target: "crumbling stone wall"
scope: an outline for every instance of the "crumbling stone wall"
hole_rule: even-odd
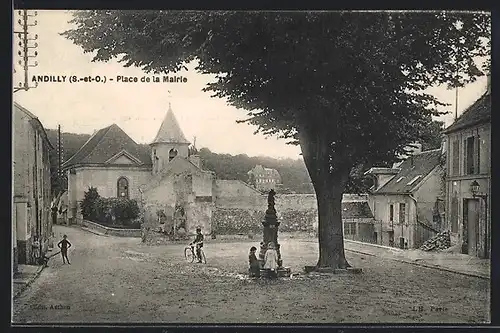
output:
[[[262,224],[267,206],[267,195],[257,195],[259,196],[241,197],[229,197],[217,198],[215,210],[212,219],[212,229],[217,234],[231,234],[262,233]],[[317,224],[317,205],[315,195],[276,195],[276,208],[278,220],[280,223],[279,230],[284,232],[293,231],[301,231],[312,232]]]
[[[215,208],[212,219],[212,230],[217,234],[235,234],[258,233],[262,232],[262,224],[267,206],[267,195],[256,195],[254,196],[226,197],[217,197]],[[317,231],[318,225],[318,216],[316,195],[312,194],[282,194],[275,197],[277,216],[280,223],[279,230],[283,232],[294,232],[299,231],[311,233]],[[342,202],[362,201],[367,199],[366,196],[361,196],[345,194]],[[373,230],[370,235],[372,238]]]

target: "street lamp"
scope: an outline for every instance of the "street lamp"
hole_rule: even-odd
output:
[[[474,180],[471,184],[470,187],[471,187],[471,191],[473,195],[473,197],[476,197],[478,192],[479,192],[480,186],[478,182]]]
[[[484,201],[485,207],[485,258],[489,257],[488,256],[488,249],[489,251],[488,242],[488,203],[487,198],[488,200],[488,195],[486,194],[479,193],[480,187],[479,183],[475,180],[470,184],[470,190],[473,196],[473,198],[480,198]]]

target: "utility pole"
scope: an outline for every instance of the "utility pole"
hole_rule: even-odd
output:
[[[28,28],[37,25],[36,19],[31,25],[28,18],[37,16],[36,10],[33,15],[28,14],[28,10],[19,10],[18,13],[22,17],[18,19],[17,23],[22,27],[22,31],[14,31],[20,40],[18,44],[22,49],[18,51],[18,55],[23,59],[18,61],[18,64],[22,66],[24,74],[24,82],[19,82],[19,86],[14,88],[14,93],[20,90],[28,90],[37,87],[38,83],[36,81],[34,86],[29,86],[29,79],[28,75],[29,67],[35,67],[39,64],[34,60],[34,64],[30,64],[30,59],[37,57],[38,53],[37,51],[34,51],[32,56],[30,53],[30,49],[34,49],[38,47],[38,43],[35,42],[32,46],[28,43],[38,39],[38,35],[35,34],[34,38],[30,38]]]
[[[457,61],[457,65],[456,76],[457,86],[455,88],[455,121],[457,120],[458,116],[458,100],[459,96],[458,91],[458,78],[459,72],[458,68],[458,63]]]
[[[61,127],[62,126],[58,125],[58,176],[61,177],[62,175],[62,167],[61,169],[62,163],[62,153],[61,134]]]
[[[457,120],[458,116],[458,102],[459,97],[458,95],[459,83],[459,79],[460,57],[460,52],[461,36],[460,34],[456,41],[456,60],[455,58],[456,66],[456,76],[455,97],[455,121]],[[455,26],[459,34],[462,29],[463,23],[461,22],[457,22]]]

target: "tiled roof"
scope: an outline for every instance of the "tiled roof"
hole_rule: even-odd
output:
[[[180,127],[170,106],[165,117],[155,138],[151,144],[158,143],[175,143],[188,144],[190,143],[185,137]]]
[[[440,164],[442,154],[441,149],[436,149],[415,154],[405,160],[400,166],[401,171],[397,174],[381,188],[374,192],[375,194],[396,193],[411,193],[435,167]]]
[[[368,204],[368,202],[342,202],[342,218],[344,219],[363,218],[373,218],[373,215],[371,210]]]
[[[68,160],[64,163],[63,167],[66,167],[77,164],[103,164],[116,154],[124,150],[139,160],[145,165],[151,165],[151,160],[149,152],[145,148],[134,141],[117,125],[113,124],[94,133],[84,145]]]
[[[491,94],[487,92],[473,104],[451,125],[445,129],[444,133],[450,133],[461,129],[466,128],[485,122],[491,121]]]

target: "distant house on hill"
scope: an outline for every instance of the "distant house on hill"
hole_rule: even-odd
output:
[[[441,149],[427,151],[415,153],[407,158],[398,168],[372,168],[365,173],[373,178],[375,183],[369,196],[369,202],[374,216],[378,223],[375,231],[377,235],[377,243],[390,246],[395,246],[403,248],[418,248],[428,239],[444,229],[443,220],[444,180],[443,176],[444,170],[443,164],[444,156]]]
[[[271,189],[276,189],[281,183],[281,177],[279,173],[276,169],[266,168],[261,165],[257,165],[247,173],[249,177],[249,183],[256,188],[261,191],[268,191]]]

